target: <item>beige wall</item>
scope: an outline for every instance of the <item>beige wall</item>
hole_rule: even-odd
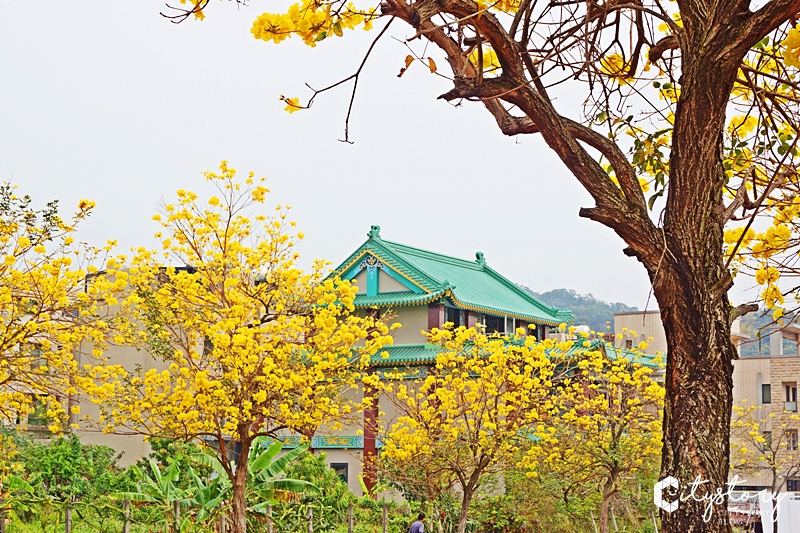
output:
[[[79,397],[77,401],[81,410],[78,421],[79,428],[73,431],[84,444],[104,445],[112,448],[122,453],[119,464],[124,467],[134,464],[141,458],[145,457],[151,452],[151,448],[141,435],[104,434],[82,419],[87,416],[96,421],[99,414],[99,407],[86,399]],[[146,351],[127,346],[112,346],[105,353],[109,364],[122,365],[130,372],[135,372],[138,364],[143,373],[152,368],[160,370],[166,369],[168,365],[162,361],[157,361]],[[80,365],[96,363],[96,360],[87,355],[92,349],[82,346],[82,350],[75,354]]]
[[[378,285],[378,289],[380,293],[389,292],[406,292],[410,290],[400,282],[385,272],[381,269],[379,269]]]
[[[758,404],[761,400],[760,384],[767,384],[771,383],[770,364],[771,360],[768,358],[746,358],[733,361],[734,366],[733,379],[733,399],[734,405],[740,405],[745,400],[750,404]]]
[[[401,324],[401,328],[393,332],[394,345],[414,344],[418,344],[427,342],[426,337],[422,335],[421,331],[428,329],[428,309],[427,305],[418,306],[399,307],[392,311],[396,317],[390,322],[395,322]]]
[[[366,269],[362,269],[353,279],[353,283],[355,283],[358,287],[358,294],[366,294],[367,282],[367,274]]]
[[[660,316],[660,311],[621,313],[614,314],[614,332],[616,337],[615,342],[616,346],[627,347],[626,341],[631,341],[631,346],[636,347],[642,342],[649,342],[644,352],[651,355],[667,353],[667,347],[666,338]],[[637,334],[635,338],[630,334],[631,330]],[[623,329],[628,330],[623,333]],[[620,340],[619,335],[623,335]],[[650,336],[654,340],[649,340]]]

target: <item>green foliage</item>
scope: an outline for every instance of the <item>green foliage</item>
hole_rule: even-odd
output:
[[[72,500],[94,500],[110,492],[130,489],[133,480],[116,465],[120,454],[107,446],[83,445],[75,434],[55,439],[46,444],[42,444],[27,440],[21,440],[18,446],[26,474],[26,480],[34,489],[38,496],[61,502]]]
[[[188,472],[189,467],[193,468],[196,474],[204,480],[212,471],[210,467],[199,464],[191,459],[192,455],[202,453],[202,447],[192,442],[184,442],[179,440],[162,438],[152,438],[149,442],[152,450],[147,459],[140,459],[136,465],[141,469],[149,470],[149,459],[154,459],[160,468],[166,468],[177,462],[179,472]],[[182,489],[187,489],[194,484],[188,476],[182,476],[175,484]]]
[[[587,325],[593,330],[599,332],[613,332],[614,324],[614,313],[638,311],[638,308],[629,306],[619,302],[609,303],[596,299],[592,294],[580,295],[571,289],[556,289],[543,293],[537,293],[525,286],[520,287],[548,305],[569,309],[575,314],[574,325]]]

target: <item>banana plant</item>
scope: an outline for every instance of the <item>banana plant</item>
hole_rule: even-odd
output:
[[[114,494],[117,498],[126,499],[133,501],[153,503],[162,508],[173,533],[179,533],[188,527],[188,520],[181,521],[180,512],[180,506],[189,504],[193,502],[192,495],[188,491],[180,489],[176,484],[180,476],[178,463],[173,463],[162,473],[155,460],[149,459],[152,476],[137,466],[133,467],[138,479],[138,492],[122,492]]]
[[[219,476],[207,483],[206,483],[190,468],[189,473],[194,485],[191,504],[196,507],[195,518],[196,523],[201,524],[213,518],[221,509],[227,498],[229,486],[227,479]]]
[[[281,442],[275,442],[264,449],[264,445],[267,441],[265,437],[260,437],[254,440],[248,459],[247,466],[248,470],[246,494],[248,501],[258,500],[248,508],[253,511],[262,514],[266,514],[267,506],[277,502],[279,496],[287,494],[303,494],[314,495],[320,493],[319,487],[307,481],[282,477],[287,467],[309,448],[307,444],[302,445],[289,451],[285,454],[278,456],[283,446]],[[207,454],[194,454],[191,458],[199,463],[211,467],[220,479],[226,480],[225,485],[226,492],[230,490],[231,484],[227,473],[217,458]],[[235,463],[231,462],[229,466],[231,472],[235,472]]]

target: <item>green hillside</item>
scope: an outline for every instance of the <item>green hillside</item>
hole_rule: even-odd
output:
[[[619,302],[609,303],[596,299],[592,294],[581,295],[570,289],[556,289],[543,293],[538,293],[525,286],[520,286],[525,290],[548,305],[570,309],[575,315],[574,325],[588,325],[593,331],[606,332],[613,331],[613,314],[619,312],[637,311],[638,307],[632,307]]]

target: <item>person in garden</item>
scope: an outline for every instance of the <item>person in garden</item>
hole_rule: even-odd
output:
[[[424,533],[425,529],[424,528],[425,513],[420,512],[416,521],[410,526],[409,533]]]

